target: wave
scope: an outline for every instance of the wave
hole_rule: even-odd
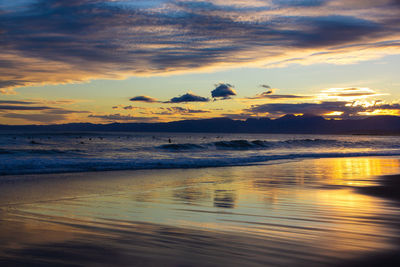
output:
[[[71,155],[74,154],[76,155],[81,153],[85,151],[81,150],[75,149],[66,150],[52,149],[8,149],[10,150],[4,149],[0,149],[0,154],[10,154],[29,155],[54,155],[67,154]]]
[[[158,148],[170,150],[184,150],[201,149],[206,149],[206,147],[201,145],[196,144],[192,144],[188,143],[186,144],[168,144],[162,145]]]
[[[202,158],[190,158],[184,157],[180,158],[160,159],[115,159],[93,158],[89,159],[77,158],[73,159],[47,158],[23,159],[8,159],[0,161],[0,175],[40,174],[49,173],[80,172],[123,170],[154,169],[191,168],[212,167],[241,166],[258,164],[262,162],[270,162],[284,160],[289,160],[313,158],[329,158],[352,157],[379,156],[400,156],[400,151],[393,151],[389,152],[366,152],[344,153],[314,153],[292,154],[270,155],[261,155],[242,157],[226,157],[226,156]]]
[[[289,149],[293,148],[310,147],[342,147],[347,148],[376,147],[385,148],[383,147],[392,148],[399,148],[399,146],[395,146],[392,144],[372,142],[370,141],[347,141],[324,139],[293,139],[291,140],[278,141],[248,140],[241,140],[219,141],[215,142],[198,144],[194,143],[174,144],[169,144],[158,146],[159,149],[174,151],[197,150],[246,150],[257,150],[268,149],[285,148]]]

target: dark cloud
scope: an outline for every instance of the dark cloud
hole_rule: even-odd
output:
[[[123,109],[128,110],[132,110],[136,108],[130,105],[128,106],[124,106]]]
[[[0,48],[0,87],[7,88],[48,83],[62,83],[74,81],[85,81],[98,78],[123,78],[130,75],[157,74],[178,71],[183,71],[212,66],[222,66],[264,61],[270,63],[291,60],[296,51],[302,54],[312,48],[313,52],[322,55],[327,52],[330,59],[337,53],[357,51],[359,45],[364,45],[366,49],[374,49],[384,41],[387,46],[398,42],[399,23],[398,14],[398,1],[368,1],[367,10],[363,4],[347,4],[348,1],[336,1],[334,5],[324,5],[330,1],[306,0],[290,1],[284,0],[266,1],[257,1],[257,5],[237,5],[228,1],[223,4],[211,3],[207,1],[170,1],[160,9],[162,2],[153,1],[127,4],[103,0],[37,0],[22,8],[16,7],[0,14]],[[342,8],[347,7],[352,15],[345,16]],[[0,89],[4,93],[9,92],[4,89]]]
[[[272,88],[268,85],[262,84],[259,86],[266,89],[270,89]],[[272,91],[271,90],[271,92],[272,92]]]
[[[13,105],[15,104],[28,105],[37,104],[37,102],[25,101],[8,100],[0,100],[0,104],[9,104]]]
[[[263,114],[267,113],[273,116],[281,115],[286,114],[309,114],[322,116],[323,115],[334,112],[342,112],[341,118],[342,117],[354,116],[361,112],[371,112],[378,109],[385,110],[400,110],[400,104],[384,104],[377,101],[374,106],[369,106],[357,105],[353,102],[341,101],[326,101],[328,102],[314,103],[275,103],[259,105],[254,105],[250,108],[244,111],[249,112],[255,114]]]
[[[211,94],[213,98],[217,98],[228,99],[232,96],[234,96],[237,94],[235,90],[233,88],[234,86],[230,84],[226,83],[221,83],[217,84],[215,89],[211,91]]]
[[[328,96],[341,97],[355,97],[372,96],[379,95],[379,94],[372,90],[368,88],[339,88],[335,89],[336,88],[325,91],[326,92]]]
[[[303,31],[294,33],[293,44],[298,47],[306,47],[310,48],[315,47],[331,46],[349,43],[353,40],[358,40],[368,36],[378,36],[380,31],[383,31],[382,26],[372,21],[348,16],[333,15],[331,16],[325,16],[310,18],[296,18],[297,22],[301,25],[307,25],[308,29]]]
[[[125,121],[144,122],[149,122],[158,120],[158,117],[137,117],[129,115],[124,115],[117,113],[119,114],[115,114],[99,115],[91,114],[87,117],[91,118],[95,118],[100,119],[107,121]]]
[[[116,110],[120,109],[127,110],[144,110],[148,108],[143,107],[137,107],[130,105],[127,106],[123,105],[116,105],[118,106],[113,106],[112,109]]]
[[[158,102],[160,102],[156,99],[148,96],[137,96],[132,98],[131,97],[130,101],[145,102],[151,103]]]
[[[350,97],[367,96],[371,96],[376,95],[376,93],[370,92],[358,92],[356,93],[340,93],[335,95],[335,96],[346,97]]]
[[[375,102],[377,103],[374,107],[374,108],[384,110],[400,110],[400,104],[396,103],[390,104],[379,103]]]
[[[339,101],[341,102],[333,102],[311,103],[299,103],[295,104],[281,103],[274,103],[261,105],[257,105],[253,106],[246,111],[258,114],[263,113],[267,113],[274,116],[278,115],[287,114],[304,114],[323,115],[335,111],[339,112],[343,112],[347,114],[352,114],[365,110],[360,107],[356,108],[349,106],[349,102]]]
[[[264,92],[257,95],[253,97],[248,97],[244,99],[296,99],[307,98],[311,98],[308,96],[297,95],[279,94],[274,94],[275,90],[276,89],[271,89],[269,90]],[[266,86],[261,86],[268,89],[269,88],[270,88],[269,86],[265,87]]]
[[[356,87],[352,88],[333,88],[326,90],[322,91],[322,96],[332,98],[345,98],[352,99],[365,98],[369,97],[383,95],[371,89],[367,88],[359,88]]]
[[[79,113],[83,114],[85,113],[89,113],[89,111],[79,110],[71,110],[58,108],[54,108],[54,109],[44,111],[44,113],[49,114],[60,114],[58,115],[65,114],[75,114]]]
[[[328,1],[322,0],[273,0],[273,4],[274,4],[278,6],[299,7],[315,7],[324,5]]]
[[[309,96],[293,95],[286,95],[272,94],[273,92],[274,91],[270,90],[257,95],[256,96],[247,98],[248,99],[294,99],[309,98]]]
[[[170,101],[164,102],[167,103],[176,103],[193,102],[206,102],[210,101],[209,99],[201,96],[196,95],[192,93],[187,93],[181,96],[172,98]]]
[[[264,94],[269,92],[265,92],[260,95],[258,95],[259,97],[255,96],[258,98],[262,98],[279,99],[286,99],[303,98],[309,98],[309,96],[297,95],[280,95]]]
[[[183,114],[195,114],[204,113],[208,113],[211,111],[205,110],[199,110],[186,108],[180,107],[171,107],[167,108],[159,108],[164,111],[159,113],[155,113],[155,114],[164,115]]]
[[[305,98],[309,98],[309,96],[293,95],[273,95],[269,94],[271,95],[266,95],[262,98],[278,99],[294,99]]]
[[[45,106],[30,106],[12,105],[0,105],[0,111],[3,110],[43,110],[54,109],[56,108]]]
[[[48,123],[53,123],[67,120],[70,114],[84,113],[88,113],[88,111],[78,110],[71,110],[60,107],[60,105],[67,105],[72,103],[75,101],[67,100],[39,100],[35,101],[15,100],[0,100],[0,115],[3,118],[21,119],[33,122]],[[43,104],[50,104],[50,106],[43,106]],[[31,113],[36,111],[40,113]],[[37,105],[42,104],[41,107]],[[9,104],[7,105],[1,105],[2,104]]]
[[[34,114],[32,115],[48,114],[59,115],[63,114],[82,113],[88,113],[87,111],[83,111],[71,110],[58,107],[54,106],[35,106],[38,104],[42,104],[47,101],[36,101],[37,102],[30,101],[4,100],[0,100],[0,108],[0,112],[15,111],[43,111],[39,114]],[[55,101],[49,101],[47,102],[52,102],[58,106],[61,104],[70,104],[70,102],[65,100],[57,100]],[[8,105],[1,105],[2,104],[10,104]]]
[[[63,121],[68,118],[63,114],[49,114],[45,113],[29,114],[9,113],[2,115],[2,117],[7,118],[17,119],[21,119],[29,121],[45,123],[52,123],[60,121]]]

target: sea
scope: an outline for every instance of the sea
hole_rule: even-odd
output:
[[[0,175],[33,174],[119,170],[152,169],[189,168],[234,166],[264,164],[271,164],[288,160],[315,158],[363,157],[370,156],[400,156],[400,138],[396,136],[334,135],[300,135],[278,134],[228,134],[206,133],[143,133],[121,132],[72,132],[60,133],[38,132],[32,133],[10,132],[0,132]]]
[[[400,140],[398,136],[253,134],[96,132],[40,133],[0,132],[0,266],[400,266],[400,207],[399,202]]]

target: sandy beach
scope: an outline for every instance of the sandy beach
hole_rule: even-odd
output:
[[[214,168],[124,171],[7,176],[0,177],[0,200],[0,265],[5,266],[111,266],[116,264],[128,266],[266,266],[333,266],[361,266],[366,263],[374,265],[395,265],[400,262],[400,208],[393,184],[398,184],[400,176],[389,176],[400,172],[400,161],[396,158],[338,158],[275,162],[262,165]]]

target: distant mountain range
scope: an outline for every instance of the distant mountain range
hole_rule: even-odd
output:
[[[277,119],[263,118],[250,118],[244,121],[225,118],[220,118],[193,120],[185,120],[162,123],[117,123],[103,124],[77,123],[50,125],[20,125],[16,126],[8,125],[0,125],[0,131],[35,131],[68,132],[97,131],[103,131],[107,132],[112,131],[147,132],[204,132],[227,133],[276,133],[321,134],[400,134],[400,116],[374,116],[361,119],[347,119],[339,120],[327,119],[317,116],[302,116],[286,115]]]

